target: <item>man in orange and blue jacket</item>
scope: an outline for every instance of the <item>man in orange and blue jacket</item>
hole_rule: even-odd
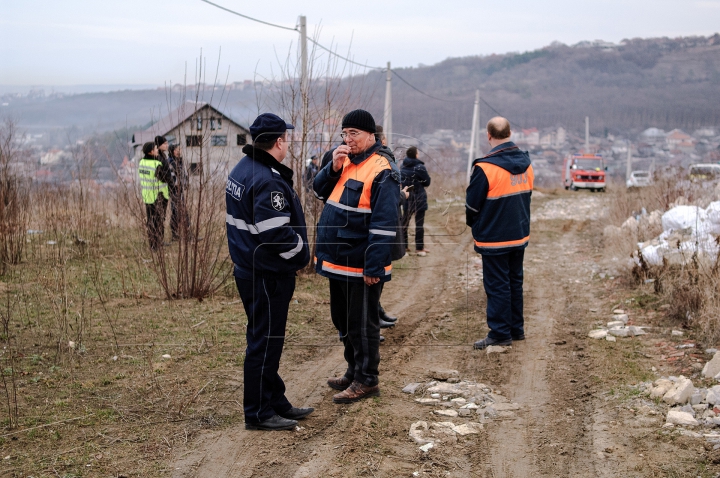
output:
[[[466,224],[472,228],[475,251],[482,255],[484,288],[487,296],[487,322],[490,330],[487,337],[474,343],[474,349],[483,349],[491,345],[506,346],[517,340],[525,340],[523,309],[523,265],[524,251],[528,244],[530,233],[530,206],[534,177],[533,170],[528,153],[520,150],[510,139],[511,134],[509,120],[496,116],[487,123],[488,142],[492,148],[486,156],[474,161],[472,174],[466,194]]]
[[[328,379],[328,386],[341,392],[332,397],[335,403],[348,403],[380,394],[378,382],[380,327],[378,310],[382,285],[391,278],[391,249],[397,238],[399,221],[398,212],[400,189],[398,167],[376,136],[376,123],[369,112],[360,109],[349,112],[342,120],[342,137],[344,142],[333,151],[331,160],[315,177],[314,190],[317,197],[326,202],[319,221],[316,248],[316,271],[329,279],[331,318],[341,336],[347,368],[344,376]]]

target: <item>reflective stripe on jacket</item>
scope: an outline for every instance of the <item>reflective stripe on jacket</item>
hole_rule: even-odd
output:
[[[383,282],[391,279],[391,246],[397,239],[399,193],[399,174],[387,158],[377,152],[380,146],[379,141],[365,153],[345,160],[341,171],[333,171],[331,162],[319,172],[315,179],[314,188],[316,195],[322,199],[327,193],[326,205],[319,220],[316,253],[316,271],[323,276],[336,279],[341,278],[353,281],[362,281],[362,276],[379,277]]]
[[[226,224],[230,256],[235,265],[234,276],[243,279],[252,279],[256,277],[282,277],[293,276],[308,263],[310,258],[305,219],[299,198],[293,189],[292,170],[274,159],[269,153],[246,144],[241,150],[246,154],[230,172],[226,185]]]
[[[534,179],[534,175],[528,153],[519,150],[513,143],[509,142],[496,147],[484,158],[476,160],[467,193],[466,211],[467,223],[472,229],[476,252],[487,255],[494,255],[526,247],[529,241],[530,231],[530,203]]]
[[[159,160],[143,158],[138,165],[138,173],[142,196],[145,204],[153,204],[157,201],[158,194],[162,193],[165,199],[169,198],[168,184],[157,179],[156,174],[156,170],[162,164]]]

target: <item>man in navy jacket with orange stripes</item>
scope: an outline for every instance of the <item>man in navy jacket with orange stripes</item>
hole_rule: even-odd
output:
[[[380,140],[375,137],[376,127],[374,119],[368,111],[357,109],[345,115],[341,124],[344,143],[333,151],[332,159],[315,177],[314,190],[317,197],[326,202],[319,221],[316,248],[316,271],[329,279],[331,318],[341,336],[347,368],[344,376],[328,379],[328,386],[341,392],[333,396],[334,403],[349,403],[365,398],[379,395],[379,344],[380,340],[379,301],[383,283],[391,279],[391,250],[397,239],[399,219],[398,212],[400,189],[397,165],[387,157]]]
[[[483,349],[490,345],[511,345],[513,340],[524,340],[523,295],[523,263],[524,251],[529,241],[530,217],[530,204],[534,178],[533,170],[528,153],[520,150],[510,139],[511,134],[509,120],[496,116],[488,122],[487,129],[488,141],[492,149],[486,156],[474,161],[472,174],[466,194],[466,224],[471,227],[476,251],[482,255],[484,288],[487,296],[487,322],[490,330],[486,338],[475,342],[474,349]]]

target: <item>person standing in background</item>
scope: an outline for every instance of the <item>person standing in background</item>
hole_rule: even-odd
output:
[[[320,161],[317,155],[313,155],[309,163],[306,168],[304,176],[304,185],[307,191],[312,191],[313,181],[318,172],[320,168]]]
[[[146,208],[146,225],[150,249],[157,252],[164,244],[164,222],[169,194],[168,185],[166,181],[169,175],[166,164],[158,159],[159,154],[158,148],[154,142],[148,142],[143,145],[143,156],[138,165],[138,172],[142,198]]]
[[[405,244],[408,244],[408,229],[410,220],[413,215],[415,216],[416,234],[415,233],[416,251],[417,256],[426,256],[429,250],[425,248],[424,239],[424,222],[425,212],[428,208],[427,194],[425,190],[431,183],[431,179],[423,162],[417,158],[418,152],[416,146],[412,146],[407,149],[406,156],[401,169],[402,177],[402,186],[409,191],[409,196],[406,203],[405,213],[403,219],[403,237]]]
[[[171,212],[170,225],[173,240],[179,240],[182,236],[189,237],[190,225],[186,202],[186,197],[189,185],[189,177],[185,168],[182,149],[179,144],[173,144],[168,149],[168,164],[170,169],[173,182],[169,185],[169,190],[171,201]]]
[[[397,163],[392,151],[387,145],[387,140],[382,125],[376,125],[376,139],[382,143],[382,148],[377,152],[384,156],[390,161],[397,166]],[[394,261],[401,259],[405,256],[405,244],[400,233],[395,236],[396,241],[393,245],[391,255],[391,260]],[[379,301],[379,316],[381,328],[395,327],[398,317],[387,314]],[[402,230],[402,217],[401,208],[408,196],[406,189],[402,189],[400,196],[400,202],[398,205],[398,215],[399,219],[398,232]],[[381,344],[386,339],[381,335]]]
[[[486,337],[474,343],[474,348],[480,350],[492,345],[505,346],[525,339],[523,308],[523,267],[524,251],[529,242],[530,230],[530,207],[534,176],[529,154],[510,141],[511,133],[509,121],[502,117],[494,117],[487,123],[487,138],[492,149],[487,155],[474,161],[471,178],[466,194],[466,224],[471,227],[477,253],[481,254],[483,267],[483,283],[487,298],[486,314],[489,331]]]

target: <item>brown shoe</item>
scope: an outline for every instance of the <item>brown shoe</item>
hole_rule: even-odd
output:
[[[347,389],[340,393],[333,396],[333,403],[350,403],[369,397],[380,396],[379,385],[371,386],[367,386],[362,384],[357,381],[353,381]]]
[[[336,390],[343,391],[347,389],[351,385],[351,381],[344,376],[336,377],[328,379],[327,384],[332,388]]]

